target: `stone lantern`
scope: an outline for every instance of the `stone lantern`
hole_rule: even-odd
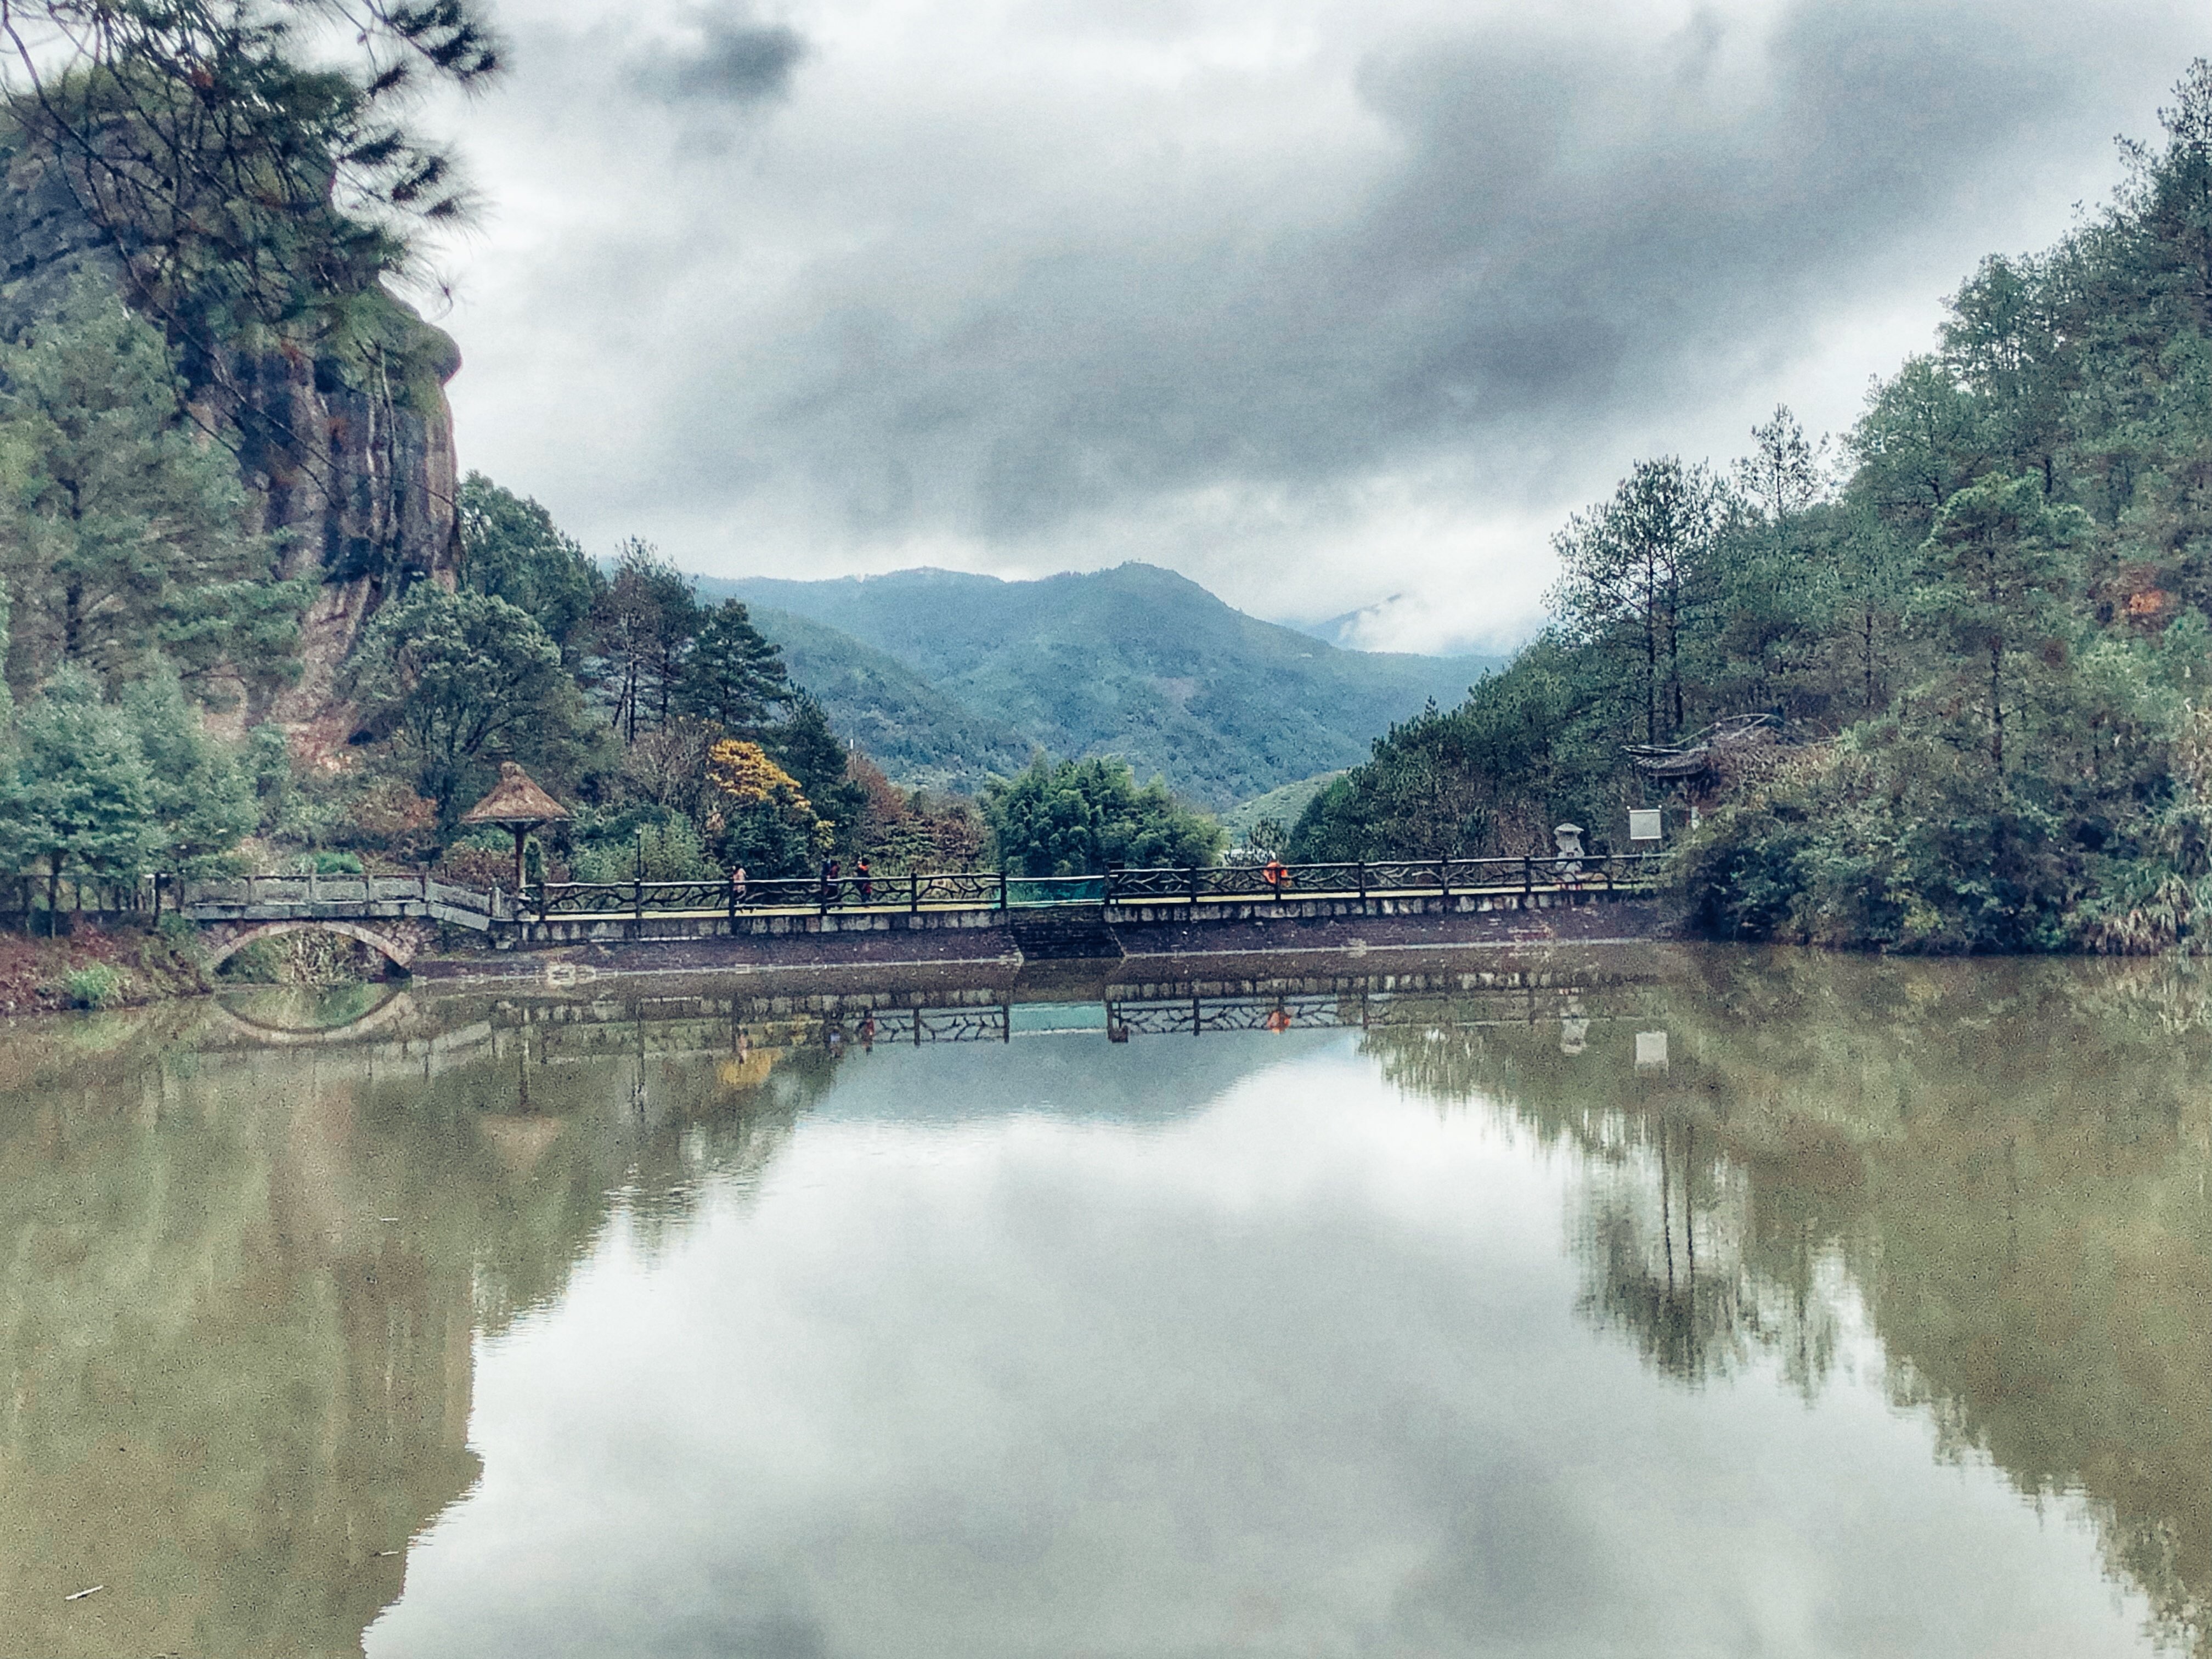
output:
[[[513,833],[514,851],[514,890],[518,895],[524,890],[525,845],[529,831],[550,823],[568,820],[572,815],[531,779],[517,763],[501,763],[500,781],[478,804],[461,817],[461,823],[471,825],[496,825],[508,829]]]
[[[1556,825],[1553,831],[1558,855],[1556,867],[1559,877],[1564,880],[1579,876],[1582,870],[1581,860],[1585,856],[1583,842],[1583,829],[1571,823]]]

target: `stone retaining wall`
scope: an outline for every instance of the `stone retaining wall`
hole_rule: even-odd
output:
[[[1674,908],[1661,901],[1619,896],[1540,894],[1360,900],[1351,898],[1107,907],[1105,916],[1130,957],[1389,953],[1666,938],[1674,931]],[[1002,912],[971,911],[741,917],[734,935],[722,916],[618,918],[544,924],[523,949],[416,963],[416,972],[432,977],[534,975],[567,963],[593,971],[628,973],[1018,963],[1022,955]]]

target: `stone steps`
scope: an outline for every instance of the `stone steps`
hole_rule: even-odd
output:
[[[1115,959],[1125,954],[1121,942],[1105,921],[1102,906],[1064,906],[1028,910],[1017,909],[1008,913],[1007,927],[1025,961],[1062,961]]]

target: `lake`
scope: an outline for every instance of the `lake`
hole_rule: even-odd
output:
[[[2212,971],[2163,963],[1930,963],[1663,948],[1510,962],[1486,951],[1391,975],[1348,960],[1275,980],[896,979],[235,993],[217,1002],[0,1025],[0,1653],[50,1656],[753,1656],[2104,1655],[2212,1651]]]

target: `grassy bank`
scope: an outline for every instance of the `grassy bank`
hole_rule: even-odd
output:
[[[57,938],[32,937],[17,932],[0,933],[0,1014],[16,1014],[87,1007],[115,1007],[206,993],[215,982],[206,968],[206,950],[197,928],[181,921],[155,928],[136,921],[103,923],[80,919],[67,935]]]

